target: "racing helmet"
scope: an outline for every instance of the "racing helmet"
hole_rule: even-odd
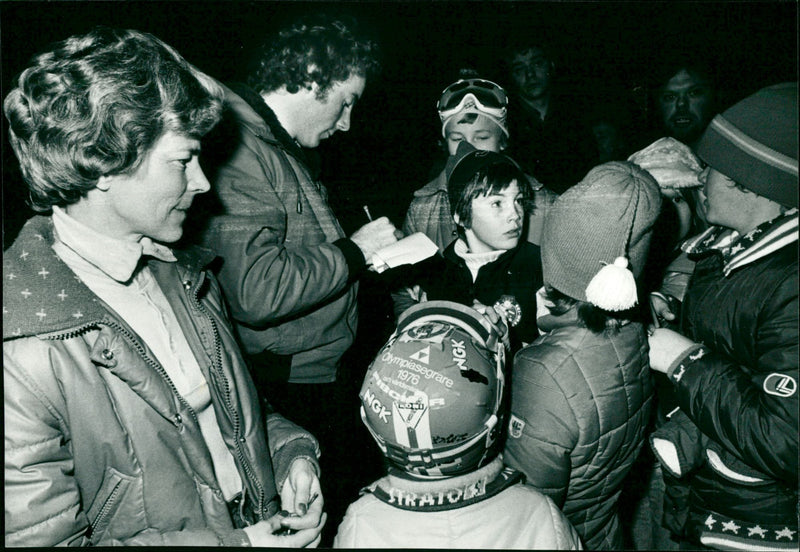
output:
[[[488,463],[499,451],[504,385],[505,349],[494,328],[473,308],[447,301],[428,301],[414,306],[401,315],[396,329],[368,369],[360,393],[362,420],[392,467],[421,478],[442,478],[470,472]]]

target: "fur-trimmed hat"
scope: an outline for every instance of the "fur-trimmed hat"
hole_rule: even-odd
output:
[[[622,311],[633,307],[637,301],[635,280],[642,272],[648,254],[652,230],[661,208],[661,195],[656,179],[633,163],[613,161],[596,166],[581,181],[564,192],[551,207],[545,219],[541,249],[544,280],[546,284],[575,299],[587,301],[607,311]]]
[[[713,119],[706,129],[697,146],[698,155],[710,166],[749,190],[787,207],[798,207],[798,90],[797,81],[767,87],[744,99]]]
[[[641,150],[631,155],[628,160],[650,173],[662,189],[677,189],[703,186],[698,177],[703,169],[698,159],[687,145],[671,137],[663,137]]]

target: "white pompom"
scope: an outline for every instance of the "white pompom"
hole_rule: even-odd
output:
[[[628,260],[623,257],[617,257],[612,264],[606,264],[592,279],[586,289],[586,296],[588,301],[599,308],[609,311],[622,311],[633,307],[637,302],[636,282],[632,273],[628,268]]]

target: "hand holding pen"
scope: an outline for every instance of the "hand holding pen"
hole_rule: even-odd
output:
[[[374,253],[380,249],[397,241],[398,235],[402,236],[402,234],[390,221],[386,216],[373,220],[369,208],[365,205],[363,208],[369,222],[360,228],[349,237],[358,246],[367,262],[370,263]]]

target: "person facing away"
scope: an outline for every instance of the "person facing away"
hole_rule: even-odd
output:
[[[28,186],[33,207],[42,214],[29,220],[3,258],[4,468],[5,546],[45,546],[59,545],[260,546],[298,547],[318,544],[325,519],[320,492],[317,442],[310,434],[268,409],[265,417],[230,324],[217,281],[208,268],[213,256],[207,250],[174,251],[167,245],[179,239],[190,203],[210,187],[198,160],[202,138],[220,119],[223,92],[211,78],[193,68],[171,47],[145,32],[99,27],[84,35],[74,35],[33,58],[4,100],[10,141]]]
[[[368,369],[361,390],[361,417],[387,461],[388,474],[363,490],[363,496],[350,505],[333,543],[336,548],[553,549],[582,549],[577,533],[551,499],[523,483],[522,473],[504,466],[502,453],[505,402],[504,347],[493,325],[474,309],[447,301],[430,301],[410,308],[399,320],[398,327]]]
[[[460,142],[456,154],[447,164],[447,187],[448,201],[458,235],[442,253],[416,265],[404,267],[403,286],[392,293],[397,316],[418,301],[431,300],[447,300],[470,306],[476,301],[485,306],[493,306],[502,314],[509,327],[511,351],[515,352],[524,344],[532,342],[538,335],[536,324],[536,293],[542,284],[541,260],[539,247],[521,238],[530,191],[524,184],[526,178],[515,162],[503,154],[475,149],[467,142]]]
[[[309,158],[321,141],[350,128],[351,115],[369,79],[378,69],[376,44],[364,37],[354,21],[333,19],[321,14],[297,20],[269,39],[258,54],[257,64],[246,85],[227,86],[222,127],[207,149],[215,149],[212,178],[218,204],[209,208],[211,215],[201,241],[223,258],[219,279],[230,305],[235,326],[247,353],[256,382],[267,399],[316,436],[323,447],[323,470],[329,475],[323,480],[330,514],[336,517],[337,497],[345,492],[327,486],[349,483],[345,470],[347,449],[339,421],[350,418],[342,411],[355,397],[344,396],[347,390],[340,377],[342,357],[353,341],[357,328],[357,279],[379,248],[396,241],[395,228],[385,216],[363,226],[347,238],[328,204],[326,190]]]
[[[649,339],[651,368],[666,375],[675,395],[669,420],[654,433],[650,443],[663,468],[666,490],[663,523],[685,547],[702,546],[717,549],[797,549],[798,545],[798,224],[798,105],[797,82],[766,87],[714,117],[697,143],[697,155],[708,165],[700,176],[706,190],[708,230],[684,244],[684,249],[697,263],[681,306],[678,330],[655,328]]]
[[[649,174],[629,162],[609,162],[593,168],[582,181],[560,195],[545,221],[542,261],[545,287],[540,291],[538,326],[543,335],[515,355],[511,393],[511,408],[505,452],[506,463],[526,474],[527,483],[551,497],[572,523],[588,550],[618,550],[623,548],[622,530],[618,515],[618,500],[623,482],[644,444],[654,388],[648,364],[646,332],[637,308],[637,281],[643,270],[653,226],[662,204],[658,186]]]
[[[449,157],[446,166],[436,178],[415,192],[404,221],[403,232],[408,235],[421,231],[437,244],[441,253],[459,236],[453,218],[447,191],[447,177],[460,143],[467,143],[477,150],[499,152],[505,150],[509,134],[506,121],[508,100],[504,89],[492,81],[474,77],[459,80],[445,88],[438,101],[437,108],[442,125],[442,134]],[[532,177],[527,176],[525,185],[531,188],[530,212],[525,232],[528,241],[538,245],[541,239],[541,229],[546,211],[554,196]]]
[[[549,190],[559,194],[580,180],[593,165],[596,154],[595,139],[584,119],[583,109],[577,95],[556,87],[557,68],[554,57],[544,45],[526,42],[511,45],[503,59],[509,81],[509,155],[518,162],[526,173],[531,174]]]

